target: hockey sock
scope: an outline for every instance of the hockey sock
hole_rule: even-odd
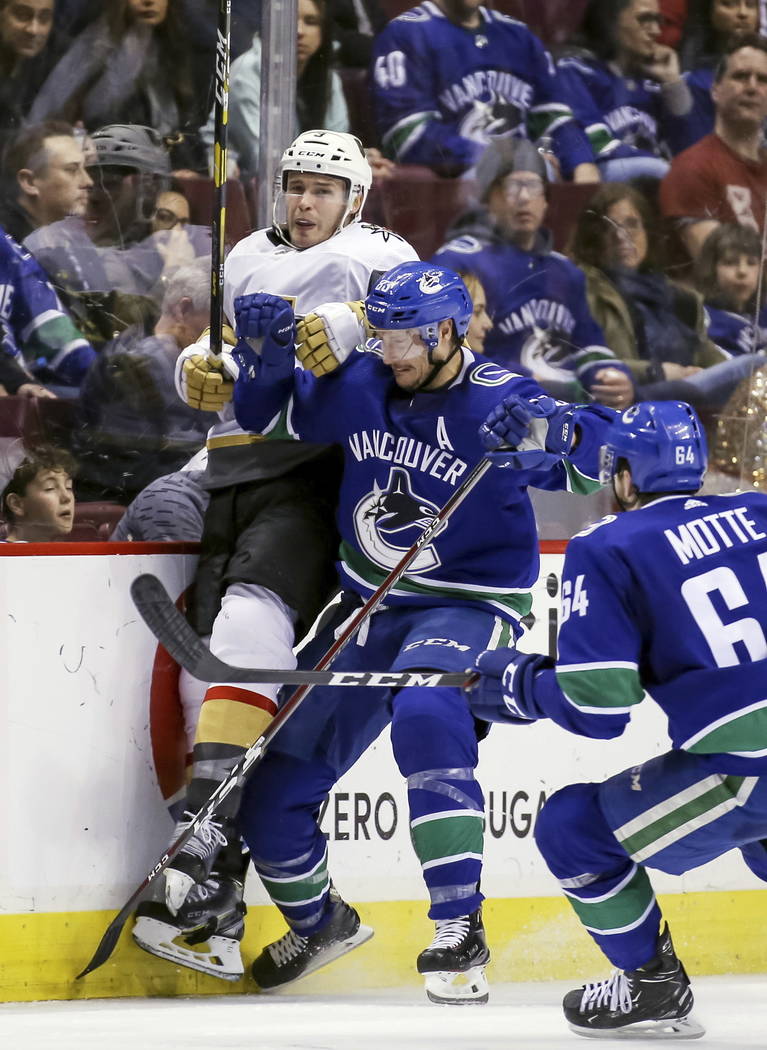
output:
[[[273,902],[283,914],[290,927],[302,936],[308,937],[319,931],[330,916],[326,908],[330,886],[327,851],[324,841],[315,846],[309,854],[276,864],[262,860],[254,861],[254,865]]]
[[[535,832],[536,843],[549,868],[556,877],[580,921],[610,961],[621,970],[635,970],[654,958],[661,915],[649,878],[644,868],[631,860],[616,840],[605,819],[598,801],[599,784],[570,785],[552,795],[539,814]]]

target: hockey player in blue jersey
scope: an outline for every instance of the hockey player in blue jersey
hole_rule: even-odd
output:
[[[467,668],[482,649],[509,644],[521,633],[520,620],[530,608],[530,588],[538,574],[538,544],[527,486],[585,491],[596,487],[598,447],[613,413],[598,406],[577,407],[547,398],[536,383],[475,357],[463,342],[473,306],[458,275],[427,263],[404,263],[387,272],[367,297],[364,310],[379,339],[358,350],[362,331],[340,340],[341,322],[328,323],[326,349],[342,364],[321,378],[295,368],[283,337],[293,319],[290,307],[277,297],[258,294],[240,297],[235,304],[239,340],[234,402],[239,424],[275,436],[339,443],[344,452],[344,466],[337,523],[341,537],[339,569],[344,589],[339,615],[300,655],[302,665],[312,667],[334,641],[334,627],[370,595],[481,458],[478,428],[502,396],[522,412],[523,423],[510,416],[508,437],[518,451],[517,469],[489,471],[460,505],[440,533],[420,550],[407,575],[387,595],[385,605],[333,662],[337,670],[368,668],[453,670]],[[245,787],[239,820],[262,882],[289,924],[289,932],[263,950],[252,966],[259,987],[272,989],[296,980],[365,940],[371,933],[332,887],[327,864],[327,845],[317,823],[320,806],[331,787],[390,723],[394,756],[407,782],[412,836],[430,898],[436,937],[417,959],[431,999],[439,1002],[486,1001],[488,993],[483,971],[489,957],[480,916],[484,797],[474,774],[478,759],[475,723],[461,689],[407,687],[393,693],[385,689],[314,689],[277,736]],[[267,426],[273,390],[290,395],[288,406]],[[260,357],[247,341],[263,339]]]
[[[0,226],[0,351],[10,357],[30,375],[30,383],[39,382],[77,388],[96,356],[95,351],[77,329],[63,307],[47,276],[35,259],[19,245]]]
[[[472,705],[479,717],[517,722],[548,717],[572,732],[601,739],[620,735],[647,690],[667,715],[672,750],[599,783],[572,784],[553,794],[539,814],[535,835],[539,849],[586,929],[617,969],[610,978],[566,994],[563,1006],[569,1025],[581,1035],[636,1034],[689,1038],[703,1033],[690,1016],[694,998],[684,968],[677,958],[646,871],[647,867],[679,875],[737,847],[754,874],[767,881],[767,497],[757,492],[707,496],[697,495],[706,465],[705,435],[692,408],[681,402],[640,402],[613,422],[603,450],[603,478],[612,480],[617,504],[629,513],[609,516],[569,541],[562,583],[563,606],[556,673],[548,657],[487,652],[477,661],[482,677]]]
[[[566,400],[580,400],[585,389],[598,400],[615,408],[629,407],[635,397],[630,371],[606,346],[604,334],[590,313],[583,272],[568,258],[552,250],[552,238],[544,223],[547,207],[548,183],[546,165],[540,153],[528,141],[505,138],[493,141],[484,152],[475,171],[480,206],[462,214],[449,232],[449,241],[432,257],[439,265],[475,273],[484,287],[493,326],[485,341],[484,354],[504,366],[535,377],[551,393]],[[612,386],[602,382],[608,374],[612,379]]]
[[[445,175],[455,176],[472,167],[492,137],[508,134],[550,143],[565,178],[583,182],[599,180],[591,147],[573,115],[549,54],[525,25],[500,12],[480,6],[479,0],[427,0],[391,21],[376,37],[373,60],[373,103],[384,154],[400,163],[426,165]]]

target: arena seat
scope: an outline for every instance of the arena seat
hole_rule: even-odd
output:
[[[600,185],[599,183],[555,183],[550,186],[547,214],[545,224],[551,230],[554,240],[554,248],[561,252],[565,251],[567,244],[581,211],[585,208]]]
[[[428,259],[444,242],[447,230],[455,220],[470,204],[475,194],[475,186],[472,180],[441,178],[428,168],[414,165],[402,165],[397,167],[392,178],[381,181],[380,189],[385,224],[410,242],[422,259]]]
[[[38,409],[38,399],[14,396],[0,398],[0,438],[22,438],[26,444],[35,443],[41,439],[41,427]]]
[[[126,507],[117,503],[102,501],[77,502],[75,508],[75,527],[82,526],[82,531],[91,530],[92,538],[107,539],[125,512]]]
[[[75,399],[59,398],[55,399],[41,398],[36,401],[41,439],[60,448],[72,450],[72,435],[80,423],[79,414],[79,402]]]
[[[239,179],[228,179],[226,185],[226,243],[232,245],[248,235],[252,229],[252,221],[244,188]],[[212,221],[214,202],[214,179],[206,177],[198,177],[178,180],[181,191],[189,203],[191,224],[210,226]]]
[[[365,147],[378,147],[379,143],[373,113],[368,74],[366,69],[340,67],[338,70],[341,80],[349,114],[350,131],[360,139]]]

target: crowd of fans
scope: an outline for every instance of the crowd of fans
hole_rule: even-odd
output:
[[[712,421],[743,381],[764,364],[767,334],[761,278],[767,197],[767,38],[759,0],[592,0],[562,5],[556,32],[541,40],[525,0],[428,0],[416,6],[392,0],[298,0],[295,131],[321,127],[360,134],[376,174],[367,214],[387,221],[386,199],[407,194],[410,177],[463,185],[472,203],[439,227],[442,245],[433,257],[464,275],[476,305],[468,338],[474,350],[537,379],[553,394],[623,408],[642,398],[691,400]],[[5,398],[35,400],[44,422],[56,400],[57,440],[77,459],[76,499],[127,505],[156,478],[179,471],[199,448],[214,417],[185,407],[173,392],[173,359],[204,327],[209,304],[210,229],[201,200],[210,193],[213,132],[211,97],[217,4],[209,0],[0,0],[0,234],[0,419]],[[229,175],[253,202],[258,167],[261,69],[260,2],[233,0]],[[12,485],[1,506],[9,538],[16,533],[22,496]],[[16,436],[0,426],[0,446]]]

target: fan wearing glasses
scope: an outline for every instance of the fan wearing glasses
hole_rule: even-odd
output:
[[[658,41],[665,23],[658,0],[591,0],[583,20],[580,47],[571,48],[559,62],[559,73],[575,116],[587,131],[603,180],[623,181],[640,176],[662,178],[668,170],[670,156],[689,145],[688,124],[694,119],[692,94],[681,74],[677,52]]]

